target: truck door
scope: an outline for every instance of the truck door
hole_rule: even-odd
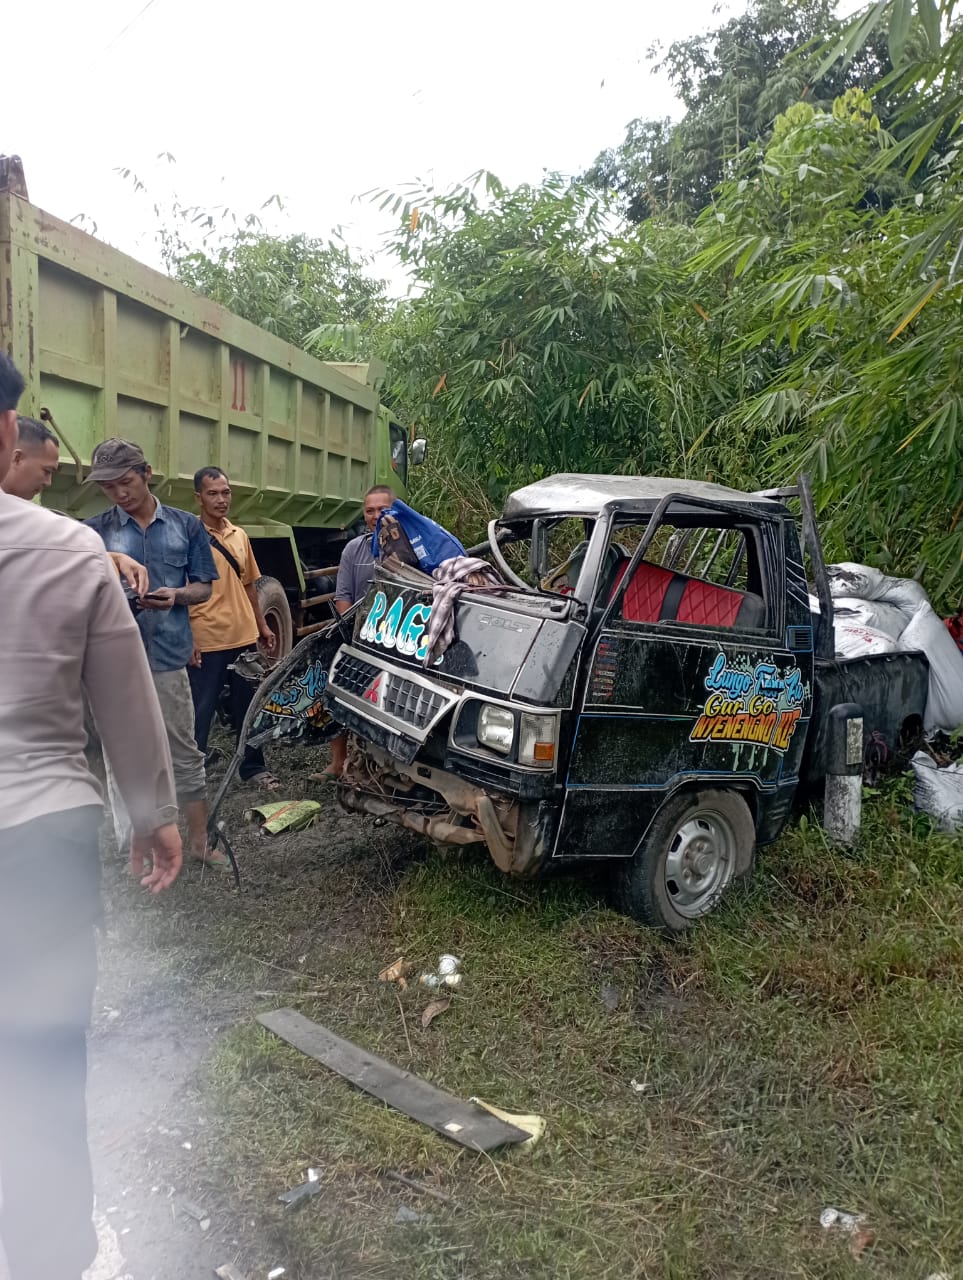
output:
[[[780,520],[681,498],[669,504],[642,555],[625,558],[615,585],[603,584],[594,606],[598,622],[582,682],[555,856],[625,857],[634,851],[663,801],[680,788],[709,782],[713,787],[740,786],[751,804],[760,840],[774,823],[778,831],[795,789],[811,706],[812,628],[786,626],[786,565]],[[638,545],[643,525],[614,527],[610,539],[626,551]],[[806,599],[801,570],[793,577],[792,590]]]

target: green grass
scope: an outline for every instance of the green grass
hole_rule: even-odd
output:
[[[179,891],[166,917],[153,916],[153,941],[192,965],[194,1000],[227,990],[238,992],[238,1014],[209,1062],[201,1092],[211,1128],[197,1161],[206,1194],[257,1231],[243,1235],[250,1272],[281,1259],[293,1280],[357,1276],[421,1280],[463,1277],[677,1278],[770,1277],[917,1279],[958,1265],[963,1251],[963,1035],[963,841],[938,835],[902,807],[900,787],[868,804],[862,843],[851,856],[832,851],[815,825],[805,825],[762,854],[755,881],[681,942],[670,943],[610,911],[596,883],[565,878],[531,886],[509,881],[474,854],[450,861],[350,818],[245,857],[250,886],[240,898],[209,882]],[[252,1012],[289,1003],[339,1033],[456,1093],[547,1117],[547,1137],[528,1154],[507,1148],[488,1157],[468,1153],[363,1094],[257,1026]],[[463,957],[465,977],[448,1010],[423,1030],[419,1016],[432,994],[414,984],[405,994],[378,982],[377,971],[399,955],[430,967],[445,950]],[[827,1204],[865,1213],[878,1238],[858,1261],[817,1220]],[[321,1167],[322,1194],[299,1212],[283,1212],[276,1193],[302,1179],[309,1164]],[[454,1208],[383,1178],[389,1169],[414,1177],[454,1199]],[[393,1222],[401,1203],[427,1216],[412,1226]]]

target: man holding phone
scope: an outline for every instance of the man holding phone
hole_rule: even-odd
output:
[[[188,607],[208,600],[217,573],[207,533],[195,515],[161,504],[150,491],[151,469],[139,444],[111,438],[95,448],[88,480],[97,484],[113,505],[108,511],[85,521],[101,536],[109,552],[122,552],[146,566],[151,590],[136,600],[136,615],[167,728],[179,805],[187,822],[189,856],[216,865],[229,865],[224,855],[210,850],[207,841],[208,813],[204,757],[195,742],[193,702],[186,669],[194,649]],[[107,770],[119,843],[125,840],[126,815]]]

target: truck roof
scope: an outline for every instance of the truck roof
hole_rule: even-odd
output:
[[[590,518],[598,515],[602,508],[611,503],[644,509],[653,506],[667,495],[676,493],[701,499],[758,508],[771,516],[786,510],[780,502],[709,482],[667,477],[568,473],[560,473],[515,490],[507,499],[501,519],[506,521],[529,519],[542,515],[563,514]]]

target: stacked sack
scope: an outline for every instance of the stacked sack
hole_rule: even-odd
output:
[[[929,689],[924,724],[927,733],[940,729],[950,732],[963,722],[963,662],[958,647],[917,581],[890,577],[871,567],[853,563],[827,565],[830,593],[833,598],[837,657],[849,658],[890,652],[923,651],[929,662]]]

